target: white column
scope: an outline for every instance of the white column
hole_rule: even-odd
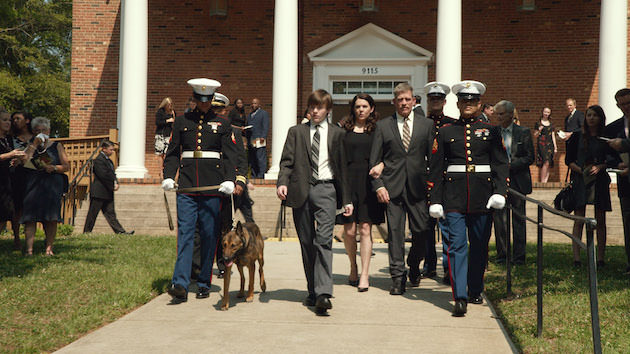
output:
[[[462,21],[461,0],[439,0],[438,5],[437,28],[436,67],[436,81],[442,82],[452,87],[456,83],[461,81],[461,49],[462,27]],[[456,105],[457,99],[455,95],[451,93],[447,96],[447,102],[444,108],[445,115],[457,118],[459,117],[459,111]],[[469,78],[474,80],[476,78]]]
[[[265,179],[277,179],[281,155],[288,131],[291,126],[295,125],[297,110],[298,56],[298,5],[297,0],[275,0],[274,25],[273,75],[272,98],[272,144],[271,148],[272,160],[272,166],[265,175]]]
[[[618,90],[627,86],[627,0],[601,0],[599,59],[599,105],[603,108],[607,118],[607,124],[617,119],[623,114],[616,106],[614,95]]]
[[[147,171],[144,165],[145,161],[147,83],[148,23],[148,0],[122,0],[121,9],[120,61],[118,114],[120,127],[120,143],[119,166],[116,171],[118,178],[144,178]]]

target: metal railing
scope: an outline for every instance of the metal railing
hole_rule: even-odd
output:
[[[543,230],[546,229],[560,233],[568,237],[578,245],[581,249],[585,249],[587,254],[587,260],[591,317],[593,348],[594,353],[602,353],[597,290],[597,279],[594,240],[594,230],[596,226],[596,220],[591,218],[575,216],[556,209],[543,202],[526,196],[511,188],[508,188],[508,192],[511,197],[520,199],[537,205],[537,220],[532,219],[513,210],[510,203],[506,203],[506,208],[503,214],[504,222],[507,229],[505,233],[506,237],[506,266],[507,270],[506,279],[507,292],[508,296],[512,294],[511,263],[511,222],[510,211],[520,218],[537,225],[537,332],[536,337],[542,337],[543,323]],[[584,223],[586,227],[586,244],[572,235],[574,234],[543,224],[543,211],[568,219]]]

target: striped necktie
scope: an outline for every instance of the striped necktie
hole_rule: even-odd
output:
[[[315,180],[319,179],[318,167],[319,163],[319,157],[320,135],[320,125],[315,125],[316,131],[313,136],[311,148],[312,170],[312,176]]]
[[[405,117],[404,119],[403,128],[403,136],[402,141],[405,151],[409,151],[408,150],[410,142],[410,134],[409,121],[409,117]]]

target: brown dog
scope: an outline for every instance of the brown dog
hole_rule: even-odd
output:
[[[245,296],[244,289],[245,280],[243,271],[243,267],[247,267],[249,271],[249,286],[246,301],[253,302],[254,284],[255,262],[258,261],[259,265],[260,284],[262,292],[266,292],[266,284],[263,271],[264,260],[263,256],[264,246],[263,238],[258,227],[255,223],[246,223],[243,225],[239,220],[236,227],[223,236],[222,242],[223,248],[223,261],[225,265],[224,286],[224,292],[221,310],[228,310],[229,306],[229,286],[231,275],[231,268],[232,264],[236,263],[240,276],[240,290],[238,294],[238,298],[242,298]]]

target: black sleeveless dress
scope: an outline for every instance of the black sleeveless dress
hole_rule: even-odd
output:
[[[351,197],[354,208],[353,216],[347,217],[338,214],[336,221],[337,224],[368,222],[374,224],[382,224],[385,220],[384,212],[386,204],[378,203],[376,195],[372,190],[371,179],[369,175],[369,159],[373,139],[373,135],[369,133],[359,133],[348,131],[344,140],[348,166],[347,164],[348,175],[351,192]]]

